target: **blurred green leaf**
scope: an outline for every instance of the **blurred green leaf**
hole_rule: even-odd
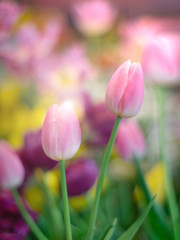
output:
[[[166,215],[164,210],[161,205],[156,202],[152,207],[148,218],[149,218],[149,222],[152,228],[152,229],[155,233],[155,234],[159,236],[159,239],[168,240],[172,238],[167,224],[166,221]],[[144,194],[144,196],[147,204],[151,199],[152,197],[150,192],[145,181],[143,173],[138,159],[134,156],[134,163],[136,168],[139,184]]]
[[[149,212],[151,208],[155,198],[155,196],[154,196],[149,203],[142,214],[129,228],[129,229],[124,232],[118,239],[119,240],[131,240],[139,229],[143,223]]]
[[[113,223],[111,224],[113,225],[111,225],[106,229],[104,234],[103,235],[100,239],[101,240],[110,240],[114,231],[117,221],[117,219],[114,219]]]

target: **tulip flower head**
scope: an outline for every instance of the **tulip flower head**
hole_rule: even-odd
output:
[[[78,150],[80,146],[81,140],[81,131],[79,123],[70,103],[70,102],[66,101],[61,105],[60,106],[56,104],[51,107],[50,108],[47,113],[44,122],[42,130],[42,144],[44,152],[52,159],[57,161],[62,160],[66,160],[72,158],[74,155]]]
[[[125,62],[115,71],[115,72],[109,82],[106,92],[106,103],[109,110],[117,116],[127,118],[135,116],[139,111],[142,105],[144,96],[144,78],[141,66],[139,63],[133,63],[132,64],[130,60]]]
[[[4,189],[8,189],[16,187],[19,187],[22,183],[23,182],[25,173],[24,170],[23,166],[17,154],[13,151],[8,143],[2,140],[0,142],[0,187],[2,187]]]
[[[179,69],[179,58],[178,53],[179,49],[178,49],[180,41],[180,37],[179,39],[175,37],[171,36],[159,35],[154,39],[148,42],[145,47],[142,54],[142,61],[141,59],[143,69],[145,76],[145,77],[149,83],[167,85],[175,83],[175,84],[179,82],[179,78],[180,74]]]
[[[72,10],[73,10],[73,19],[79,31],[86,36],[89,37],[99,36],[108,32],[112,27],[115,21],[115,20],[117,13],[116,9],[110,4],[110,2],[103,0],[93,0],[91,1],[82,1],[75,4]]]
[[[122,120],[117,133],[116,142],[116,147],[118,151],[120,154],[124,159],[129,160],[133,159],[133,156],[142,157],[145,153],[146,149],[146,145],[143,133],[141,129],[138,124],[134,121],[128,121],[124,119]]]

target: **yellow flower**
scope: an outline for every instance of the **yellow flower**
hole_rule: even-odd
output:
[[[145,180],[150,191],[152,195],[156,194],[157,195],[156,198],[158,202],[163,203],[165,199],[166,194],[165,191],[165,185],[164,168],[162,162],[158,162],[158,163],[154,165],[152,169],[145,175]],[[136,187],[135,190],[135,197],[139,203],[143,198],[143,196],[142,192],[139,187]]]
[[[53,170],[49,171],[44,174],[44,180],[51,193],[54,195],[58,195],[60,191],[60,177],[59,168],[54,168]]]
[[[23,194],[24,197],[32,208],[33,209],[38,212],[41,212],[42,211],[42,207],[44,203],[44,198],[45,198],[43,193],[41,189],[35,186],[28,186],[28,187],[24,189]]]
[[[35,178],[38,183],[39,183],[43,180],[47,187],[49,191],[49,193],[53,195],[54,198],[58,193],[59,195],[59,173],[58,168],[54,168],[54,169],[45,173],[43,171],[41,168],[37,168],[34,173]],[[24,196],[27,201],[33,209],[41,213],[43,204],[45,204],[45,195],[43,191],[40,187],[41,186],[28,186],[24,189],[23,194]]]
[[[23,141],[23,137],[26,131],[33,129],[41,128],[47,109],[46,105],[42,102],[38,102],[38,104],[32,107],[28,105],[28,103],[23,101],[23,96],[24,92],[31,93],[27,92],[31,90],[26,89],[19,85],[8,81],[3,85],[1,86],[0,93],[0,117],[1,115],[0,122],[1,127],[0,130],[0,137],[5,139],[10,142],[13,146],[18,147],[22,145]]]
[[[69,203],[72,208],[76,211],[78,211],[78,212],[83,210],[88,204],[88,202],[85,196],[86,195],[80,195],[82,196],[77,196],[69,198]]]

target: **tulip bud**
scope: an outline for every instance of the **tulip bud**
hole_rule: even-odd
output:
[[[96,163],[94,160],[87,158],[81,158],[76,162],[69,165],[66,171],[67,190],[69,196],[77,196],[82,194],[89,190],[93,185],[95,182],[98,175],[98,168]]]
[[[130,160],[132,159],[134,155],[138,157],[142,157],[145,153],[146,147],[144,136],[142,131],[137,123],[133,121],[128,121],[123,119],[120,124],[117,134],[116,139],[116,147],[121,156],[125,159]]]
[[[139,111],[142,105],[144,96],[144,79],[142,69],[140,64],[138,63],[133,63],[132,64],[130,60],[124,63],[116,70],[111,79],[107,87],[106,94],[106,103],[110,111],[114,113],[117,117],[118,116],[126,118],[135,116]]]
[[[78,150],[80,146],[81,140],[81,131],[79,123],[70,103],[68,102],[64,102],[60,107],[56,104],[51,107],[48,111],[45,118],[42,130],[42,144],[44,152],[52,159],[58,161],[61,160],[71,159]]]
[[[17,154],[13,151],[8,143],[2,140],[0,142],[0,185],[3,189],[7,189],[17,187],[21,185],[23,181],[25,173],[24,170],[23,166]]]

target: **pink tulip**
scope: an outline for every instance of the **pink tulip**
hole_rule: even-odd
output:
[[[110,2],[103,0],[93,0],[91,1],[85,1],[76,3],[73,8],[73,15],[74,21],[79,31],[85,35],[86,36],[91,37],[95,36],[99,36],[106,33],[107,32],[111,29],[115,20],[116,15],[117,12],[110,3]]]
[[[35,70],[40,61],[49,56],[54,48],[57,44],[59,39],[59,35],[61,34],[61,26],[57,20],[52,20],[47,23],[42,32],[35,24],[31,22],[27,22],[21,25],[21,26],[15,34],[13,40],[14,41],[7,41],[2,45],[0,45],[0,57],[3,61],[9,68],[17,73],[22,76],[31,77],[29,78],[34,80]],[[44,65],[44,70],[46,67]]]
[[[17,154],[13,151],[8,143],[3,140],[1,140],[0,143],[0,185],[3,189],[7,189],[20,186],[22,184],[24,177],[25,174],[23,166]]]
[[[81,131],[79,123],[77,118],[69,102],[64,102],[60,107],[56,104],[51,107],[48,111],[45,118],[42,130],[42,144],[44,151],[50,158],[58,161],[59,160],[64,160],[72,158],[74,155],[78,150],[80,146],[81,140]]]
[[[111,79],[107,87],[106,94],[106,103],[110,111],[114,113],[115,115],[126,118],[135,116],[139,111],[142,105],[144,96],[144,79],[142,69],[140,64],[138,63],[133,63],[132,64],[130,60],[124,63],[116,70]]]
[[[165,84],[170,84],[177,83],[179,80],[180,75],[179,68],[179,51],[180,37],[167,35],[160,35],[148,42],[144,49],[142,56],[142,65],[146,80],[152,83]]]
[[[5,41],[9,36],[13,27],[16,23],[18,19],[19,18],[22,11],[22,9],[16,2],[12,1],[5,1],[5,0],[0,2],[0,42]]]
[[[128,121],[123,119],[123,121],[121,121],[117,134],[116,141],[116,147],[118,151],[123,158],[128,160],[132,159],[134,155],[138,157],[142,157],[145,153],[146,147],[144,136],[142,131],[137,123],[133,121]]]

